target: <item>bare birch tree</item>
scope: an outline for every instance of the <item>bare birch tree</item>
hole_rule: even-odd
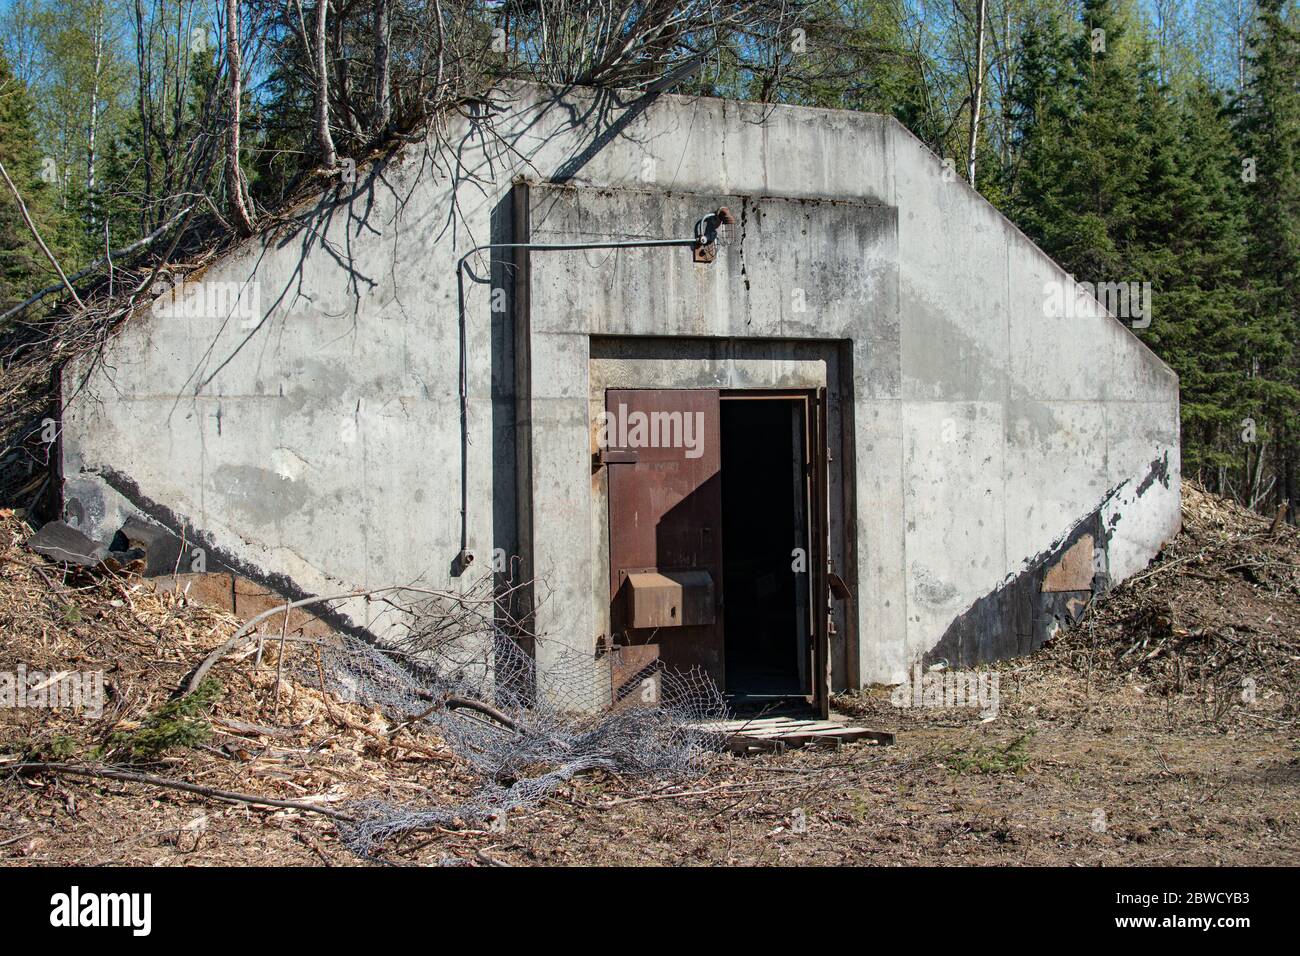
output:
[[[976,182],[976,161],[981,111],[984,96],[985,58],[985,41],[987,10],[987,0],[977,0],[976,23],[976,42],[971,95],[971,119],[967,155],[967,178],[973,188]]]
[[[333,168],[337,163],[337,155],[330,129],[327,51],[326,49],[328,0],[317,0],[316,8],[313,57],[316,69],[315,130],[318,147],[321,151],[322,163],[328,168]]]
[[[374,95],[376,111],[375,130],[381,135],[389,129],[392,119],[391,84],[390,70],[391,64],[391,29],[389,0],[375,0],[374,7]]]
[[[227,146],[226,181],[227,200],[236,230],[243,236],[250,236],[255,228],[245,199],[242,174],[240,166],[240,142],[242,79],[238,0],[226,0],[226,31],[227,61],[229,76],[229,122]]]

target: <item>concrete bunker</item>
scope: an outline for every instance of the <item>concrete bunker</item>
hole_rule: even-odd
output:
[[[1067,276],[892,118],[701,99],[521,87],[485,137],[481,119],[459,119],[454,156],[410,148],[301,208],[294,228],[251,240],[184,281],[255,287],[257,315],[142,313],[124,324],[98,362],[84,358],[66,368],[61,473],[65,517],[92,540],[108,544],[129,519],[146,523],[205,555],[206,566],[295,598],[415,582],[457,589],[510,569],[535,583],[527,599],[539,672],[576,655],[619,676],[595,707],[618,699],[620,678],[672,662],[699,664],[739,695],[805,695],[822,707],[835,690],[903,681],[917,662],[965,666],[1032,651],[1098,591],[1137,572],[1179,526],[1177,377],[1108,314],[1060,314],[1045,303]],[[677,449],[599,441],[600,422],[621,397],[630,410],[648,398]],[[730,210],[732,239],[699,262],[692,229],[707,211]],[[340,603],[332,623],[381,640],[392,622],[362,601]],[[677,489],[654,503],[652,528],[618,517],[655,487]],[[780,429],[780,438],[758,448],[743,436]]]

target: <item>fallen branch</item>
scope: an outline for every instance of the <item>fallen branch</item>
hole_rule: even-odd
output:
[[[8,186],[17,204],[20,214],[42,251],[53,267],[79,308],[84,308],[84,304],[77,294],[58,262],[49,249],[32,220],[20,193],[10,177],[2,162],[0,162],[0,175]]]
[[[1151,578],[1185,564],[1200,559],[1204,559],[1211,548],[1182,558],[1161,564],[1144,573],[1134,576],[1123,582],[1123,586],[1131,587],[1140,582]]]
[[[190,680],[182,687],[179,696],[187,696],[195,691],[213,665],[222,657],[240,648],[242,644],[252,644],[256,639],[256,635],[246,637],[242,642],[228,641],[207,657],[203,661],[196,670]],[[319,638],[294,635],[287,635],[286,640],[293,643],[324,644],[323,640]]]
[[[12,770],[34,773],[52,773],[124,781],[183,791],[218,800],[287,809],[292,809],[315,813],[346,822],[353,822],[355,818],[342,812],[298,801],[285,800],[227,791],[173,779],[108,768],[83,767],[56,763],[22,763],[13,765]]]
[[[111,252],[103,258],[99,259],[68,277],[67,282],[74,283],[93,274],[100,268],[151,244],[188,213],[192,206],[187,206],[149,235]],[[0,315],[0,326],[12,316],[17,314],[49,295],[65,287],[64,282],[52,284],[39,290],[22,302],[12,307]]]
[[[518,730],[517,724],[513,720],[501,711],[483,702],[472,699],[460,697],[447,697],[443,703],[445,707],[452,710],[461,709],[469,709],[484,715],[501,724],[511,730]]]
[[[288,737],[293,735],[293,730],[286,728],[276,728],[227,717],[212,717],[211,722],[215,726],[239,732],[276,737]]]

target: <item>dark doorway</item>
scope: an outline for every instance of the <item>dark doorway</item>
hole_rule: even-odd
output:
[[[807,454],[808,401],[803,397],[757,395],[723,395],[720,408],[725,671],[727,694],[740,698],[811,696],[812,692],[809,599],[810,559],[808,555],[809,473]]]

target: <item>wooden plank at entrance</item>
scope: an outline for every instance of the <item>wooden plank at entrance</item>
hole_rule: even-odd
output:
[[[894,733],[853,726],[836,719],[798,719],[787,717],[770,717],[747,720],[733,720],[693,725],[699,729],[728,735],[728,748],[734,753],[741,754],[753,751],[780,752],[786,749],[809,746],[829,746],[838,748],[846,743],[870,741],[882,746],[890,746],[896,742]]]

